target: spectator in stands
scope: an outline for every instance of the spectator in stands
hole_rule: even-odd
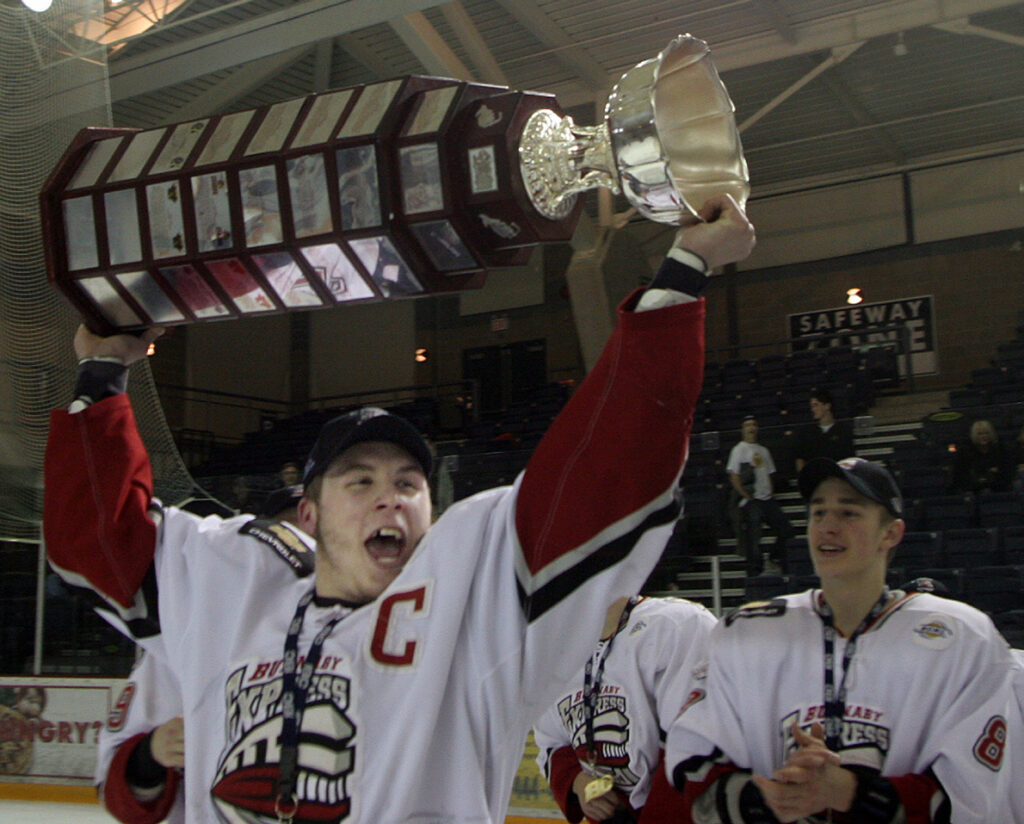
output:
[[[298,462],[288,460],[280,468],[278,474],[278,485],[281,487],[291,487],[301,483],[302,477],[302,468]]]
[[[812,392],[810,400],[810,409],[814,422],[803,427],[798,431],[795,452],[795,465],[798,473],[809,460],[817,457],[828,457],[837,461],[855,455],[852,426],[849,420],[836,420],[833,410],[833,398],[827,390],[819,389]]]
[[[953,488],[960,492],[1009,491],[1012,479],[1012,458],[998,441],[998,437],[992,423],[987,420],[976,420],[972,425],[970,431],[970,439],[957,449],[953,472]]]
[[[754,416],[747,416],[743,422],[741,432],[743,440],[732,447],[726,467],[732,488],[730,499],[730,509],[739,550],[745,555],[748,577],[760,574],[781,574],[783,565],[785,542],[795,534],[790,521],[774,498],[773,477],[776,469],[770,450],[757,442],[758,424]],[[762,555],[760,546],[762,526],[766,522],[776,534],[774,549]]]
[[[228,506],[237,513],[250,513],[254,514],[258,511],[260,504],[253,491],[246,476],[240,475],[233,480],[231,489],[225,501]]]

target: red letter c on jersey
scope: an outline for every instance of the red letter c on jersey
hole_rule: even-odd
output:
[[[411,602],[411,606],[406,608],[411,616],[423,611],[426,593],[426,588],[422,586],[410,591],[394,593],[383,600],[380,607],[370,649],[373,659],[383,664],[393,666],[408,666],[413,663],[415,651],[417,645],[415,641],[406,641],[401,652],[387,652],[389,625],[396,606],[405,602]]]

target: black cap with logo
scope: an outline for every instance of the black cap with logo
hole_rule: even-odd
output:
[[[306,462],[302,484],[308,488],[311,481],[326,471],[335,458],[356,444],[373,441],[381,441],[393,443],[406,450],[420,465],[425,475],[429,477],[432,466],[432,455],[426,441],[412,425],[402,418],[377,407],[368,407],[330,419],[322,428]]]
[[[798,481],[800,493],[808,501],[821,482],[830,477],[838,478],[845,481],[863,496],[881,505],[896,518],[902,518],[904,509],[902,495],[892,475],[881,464],[856,457],[835,461],[829,458],[820,457],[810,460],[800,472]]]

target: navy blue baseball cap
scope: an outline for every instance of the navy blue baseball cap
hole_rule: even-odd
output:
[[[367,407],[335,417],[324,424],[306,462],[302,485],[307,488],[314,479],[325,472],[333,461],[347,449],[359,443],[381,441],[393,443],[407,451],[421,467],[428,478],[432,468],[432,457],[430,449],[421,434],[407,421],[382,409],[374,407]]]
[[[863,496],[881,505],[896,518],[902,518],[904,509],[902,496],[894,479],[887,469],[878,463],[855,457],[847,458],[837,462],[829,458],[819,457],[811,460],[804,466],[799,475],[798,482],[800,493],[808,501],[822,481],[832,477],[838,478],[846,482]]]

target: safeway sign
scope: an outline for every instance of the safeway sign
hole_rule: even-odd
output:
[[[920,296],[883,302],[818,310],[789,315],[789,336],[794,340],[793,350],[802,349],[846,345],[862,350],[882,345],[898,345],[902,333],[906,334],[910,348],[913,373],[917,375],[938,374],[936,338],[933,311],[933,300],[931,296]],[[902,372],[904,360],[900,358],[900,367]]]

